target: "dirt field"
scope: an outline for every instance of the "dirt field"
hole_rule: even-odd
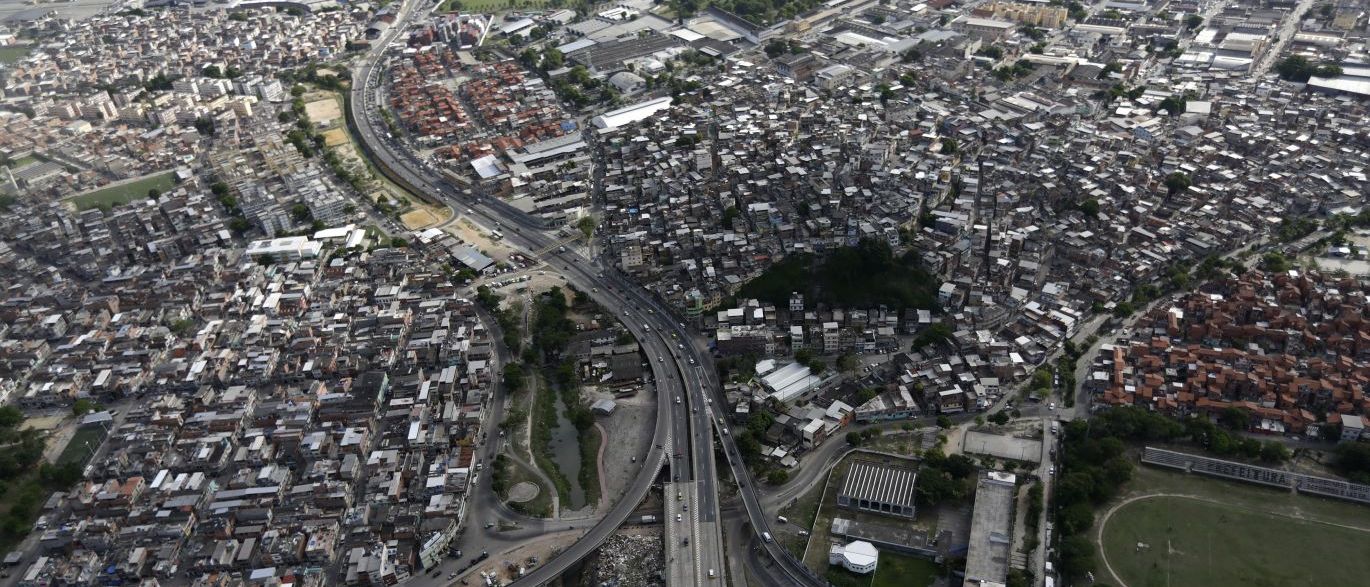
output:
[[[340,128],[336,128],[322,133],[327,147],[336,147],[347,144],[349,140],[348,136],[344,130]]]
[[[307,103],[305,106],[306,113],[311,121],[318,125],[325,126],[330,126],[332,123],[340,118],[342,114],[339,102],[333,98],[328,98]]]
[[[497,261],[506,260],[509,250],[498,241],[491,239],[487,230],[478,227],[464,217],[446,225],[444,229],[455,235],[464,242],[469,244],[484,252],[488,256]]]
[[[415,208],[403,214],[400,219],[407,229],[415,230],[426,228],[440,221],[437,215],[425,208]]]

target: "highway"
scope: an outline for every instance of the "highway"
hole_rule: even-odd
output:
[[[650,360],[659,395],[654,441],[641,470],[620,499],[600,520],[585,528],[580,540],[518,581],[517,585],[539,585],[551,581],[602,544],[628,517],[653,485],[661,465],[671,461],[672,476],[698,477],[697,511],[702,535],[713,528],[710,538],[695,537],[704,561],[715,560],[721,572],[722,559],[711,443],[706,442],[709,428],[702,411],[689,411],[703,401],[694,369],[682,369],[681,348],[668,342],[664,332],[678,332],[666,313],[655,309],[634,318],[636,304],[628,298],[634,287],[614,287],[605,282],[601,272],[573,250],[556,246],[558,239],[544,232],[542,223],[497,200],[473,198],[452,186],[427,162],[415,159],[408,149],[377,129],[382,124],[378,117],[379,87],[385,50],[407,27],[408,20],[414,16],[413,3],[403,4],[394,25],[355,69],[349,111],[353,131],[370,157],[395,183],[448,203],[477,223],[504,229],[508,245],[528,252],[546,250],[541,259],[564,274],[568,281],[611,312],[620,315]],[[511,517],[488,490],[488,480],[481,480],[476,488],[465,533],[457,544],[469,558],[477,545],[501,546],[560,529],[561,523],[530,524],[517,530],[502,532],[484,525]],[[418,585],[446,583],[446,576],[419,575],[414,580]],[[482,453],[488,457],[494,454],[497,442],[487,444]],[[581,530],[589,521],[566,524],[566,529]],[[680,405],[674,402],[675,395],[683,396]]]
[[[518,581],[517,585],[543,585],[592,552],[625,521],[653,484],[660,464],[688,459],[688,464],[671,465],[673,477],[683,472],[696,482],[699,532],[692,540],[701,541],[699,552],[704,564],[716,564],[720,577],[708,584],[724,584],[721,529],[713,438],[719,438],[727,466],[734,477],[755,538],[769,531],[769,522],[759,500],[754,483],[728,431],[726,421],[711,416],[713,404],[724,405],[719,382],[707,354],[695,345],[683,324],[672,320],[667,309],[611,268],[600,268],[570,248],[556,247],[557,238],[545,232],[541,222],[499,200],[475,198],[461,192],[442,177],[430,163],[416,159],[407,148],[375,130],[380,123],[377,106],[382,60],[386,49],[415,13],[407,1],[398,11],[396,24],[354,70],[349,120],[358,139],[374,163],[395,183],[449,203],[479,224],[503,228],[508,245],[528,252],[546,250],[541,259],[560,269],[569,282],[611,312],[618,313],[652,362],[652,369],[659,389],[658,416],[652,447],[642,469],[622,497],[578,542]],[[769,567],[778,575],[765,581],[769,584],[821,586],[825,584],[775,542],[758,541],[763,553],[778,564]],[[674,403],[674,392],[681,392],[681,404]]]

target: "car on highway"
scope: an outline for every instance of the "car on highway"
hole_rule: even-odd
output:
[[[1049,402],[1048,405],[1048,410],[1053,411],[1054,411],[1056,406],[1054,402]]]
[[[676,396],[675,399],[675,403],[678,405],[682,403],[680,396]]]
[[[676,514],[675,519],[676,522],[681,522],[682,520],[682,515],[680,514]]]

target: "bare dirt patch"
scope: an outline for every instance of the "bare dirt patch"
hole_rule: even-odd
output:
[[[313,123],[324,126],[330,126],[342,116],[341,107],[337,99],[331,98],[308,102],[305,106],[307,116]]]

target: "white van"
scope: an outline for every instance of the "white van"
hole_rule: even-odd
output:
[[[768,542],[772,542],[773,538],[769,532],[763,532],[762,536],[765,542],[770,543]]]
[[[788,519],[786,517],[782,516],[777,516],[777,521],[783,524],[784,523],[788,523]]]

